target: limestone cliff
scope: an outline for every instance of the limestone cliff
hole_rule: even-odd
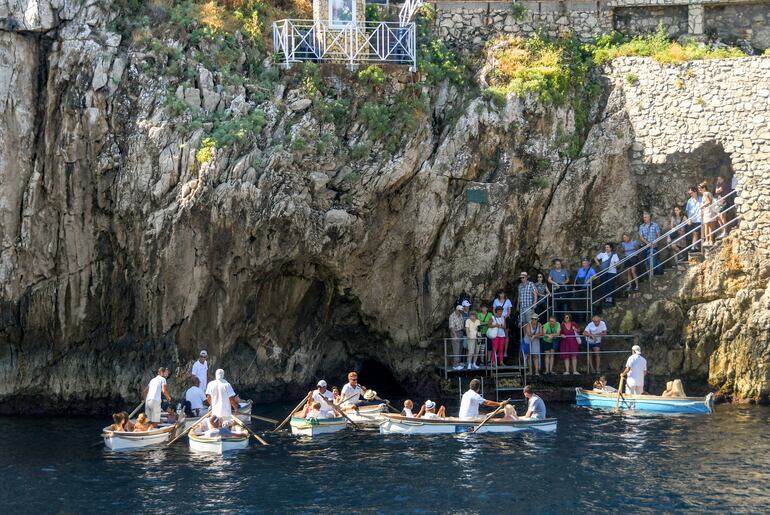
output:
[[[49,410],[68,405],[87,411],[136,394],[161,363],[182,374],[200,348],[208,348],[214,366],[226,368],[231,379],[257,399],[266,400],[301,391],[318,376],[337,377],[352,365],[382,364],[409,388],[430,388],[438,348],[419,344],[442,333],[453,298],[462,289],[481,299],[510,284],[521,268],[546,268],[553,257],[574,258],[634,227],[643,208],[662,215],[687,184],[716,175],[726,160],[746,178],[743,202],[766,202],[766,162],[751,155],[768,153],[766,88],[770,60],[758,58],[665,68],[645,60],[623,60],[606,69],[603,94],[591,98],[577,153],[565,151],[565,134],[575,133],[575,109],[509,96],[502,105],[481,95],[474,85],[448,79],[418,82],[404,69],[392,68],[375,81],[337,67],[303,67],[276,75],[271,65],[230,45],[226,70],[206,66],[214,44],[172,32],[120,31],[122,13],[111,1],[0,2],[0,20],[15,21],[0,33],[0,337],[0,411]],[[766,312],[766,263],[753,257],[766,242],[766,206],[748,204],[743,212],[761,214],[740,245],[742,278],[721,302],[764,325],[764,332],[713,317],[717,294],[698,294],[691,302],[685,366],[706,374],[709,358],[714,386],[733,388],[742,397],[758,398],[768,392]],[[722,98],[746,98],[721,116],[734,124],[713,136],[693,137],[692,127],[704,124],[694,97],[681,109],[683,125],[660,131],[668,123],[640,109],[662,98],[644,96],[644,85],[681,80],[706,89],[711,65],[745,80],[723,82],[709,92],[716,107]],[[246,67],[259,70],[260,82],[238,78]],[[161,9],[150,12],[159,28],[169,23]],[[632,66],[642,87],[626,79]],[[748,264],[765,265],[761,274]]]

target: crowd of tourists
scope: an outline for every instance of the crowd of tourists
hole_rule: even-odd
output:
[[[483,358],[495,365],[502,365],[517,331],[521,334],[520,350],[529,368],[537,375],[555,373],[554,364],[558,355],[564,365],[563,374],[577,374],[577,355],[582,344],[591,357],[587,372],[599,372],[601,363],[600,353],[602,337],[607,335],[607,327],[600,317],[594,314],[596,304],[613,305],[618,291],[638,291],[640,277],[649,272],[661,273],[661,247],[670,247],[672,254],[668,259],[685,260],[687,251],[699,250],[701,244],[707,246],[728,233],[732,225],[728,212],[736,185],[734,177],[729,186],[723,176],[718,176],[713,194],[706,181],[688,189],[689,197],[684,206],[677,205],[673,208],[664,245],[662,229],[649,212],[644,212],[637,234],[623,233],[619,247],[608,241],[594,257],[582,256],[580,267],[573,273],[566,268],[561,259],[554,259],[550,270],[546,273],[538,272],[533,282],[527,271],[520,272],[519,283],[514,302],[501,290],[491,304],[483,302],[476,309],[470,296],[464,290],[457,299],[448,322],[452,347],[452,366],[455,370],[479,368],[479,363]],[[618,280],[622,273],[626,275],[624,280]]]

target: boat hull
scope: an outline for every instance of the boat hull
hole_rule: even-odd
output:
[[[618,394],[614,393],[607,394],[576,388],[576,406],[616,410],[616,406],[623,410],[631,410],[670,414],[710,414],[713,410],[713,394],[711,393],[705,397],[688,397],[684,398],[664,397],[648,395],[633,395],[623,394],[618,404]]]
[[[400,415],[381,414],[382,421],[380,428],[380,434],[446,434],[467,432],[481,423],[484,419],[472,420],[455,418],[439,419],[423,419],[407,418]],[[477,433],[510,433],[526,431],[555,432],[557,428],[557,421],[554,417],[540,420],[491,420],[479,429]]]
[[[119,432],[111,431],[109,426],[103,429],[103,438],[105,446],[112,450],[127,450],[148,447],[158,445],[167,441],[175,429],[176,425],[169,425],[165,426],[161,425],[156,430],[141,432]]]
[[[306,436],[313,437],[338,432],[346,428],[347,420],[344,418],[320,419],[308,419],[296,417],[292,417],[290,424],[291,428],[292,434],[300,436]]]
[[[235,437],[223,437],[218,435],[211,437],[196,435],[189,433],[188,437],[190,449],[194,451],[199,452],[222,454],[227,452],[244,449],[248,447],[249,434]]]

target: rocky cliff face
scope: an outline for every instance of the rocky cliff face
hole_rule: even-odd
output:
[[[565,151],[565,135],[575,131],[575,110],[510,96],[502,106],[479,95],[472,85],[448,81],[417,83],[404,69],[388,69],[381,80],[368,80],[336,67],[298,69],[260,82],[237,80],[238,66],[253,66],[270,75],[269,62],[249,64],[243,51],[228,56],[237,65],[227,73],[205,64],[214,44],[164,33],[118,33],[120,11],[110,2],[50,2],[0,3],[0,98],[0,342],[0,411],[45,410],[67,405],[90,411],[122,398],[133,398],[158,365],[175,366],[180,378],[200,348],[208,348],[213,366],[226,368],[231,379],[256,399],[267,400],[302,391],[319,376],[338,377],[351,366],[368,367],[373,378],[385,370],[409,388],[431,388],[438,348],[419,344],[442,333],[453,299],[462,288],[479,300],[512,283],[521,269],[546,268],[553,257],[574,258],[634,227],[642,209],[666,212],[674,192],[725,165],[726,146],[674,144],[659,152],[647,152],[640,130],[657,142],[653,124],[640,126],[639,93],[626,79],[623,66],[634,66],[640,78],[675,73],[646,61],[628,61],[607,70],[604,95],[591,99],[588,128],[579,135],[580,155]],[[768,349],[761,299],[768,277],[749,267],[751,249],[742,251],[744,277],[726,299],[704,294],[692,297],[684,367],[711,374],[713,382],[752,399],[768,393],[770,378],[752,361]],[[740,328],[710,313],[739,307],[757,323]],[[767,59],[745,59],[753,81],[768,77]],[[743,153],[740,168],[765,174],[749,153]],[[762,223],[745,237],[761,246]],[[744,110],[746,117],[766,116],[766,111]],[[705,171],[696,165],[705,160],[718,168]],[[168,20],[156,10],[158,27]]]

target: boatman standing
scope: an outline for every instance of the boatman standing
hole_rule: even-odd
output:
[[[479,417],[479,406],[498,407],[504,403],[484,399],[478,392],[479,392],[481,384],[479,379],[473,379],[470,383],[469,390],[464,393],[462,397],[459,414],[459,418],[469,418],[474,419]]]
[[[360,397],[366,390],[366,388],[358,384],[358,380],[357,373],[353,371],[348,374],[348,383],[343,386],[341,393],[342,399],[348,399],[340,406],[344,408],[349,408],[351,407],[357,409],[357,405],[362,402]]]
[[[150,423],[150,428],[156,428],[161,418],[161,395],[171,402],[171,397],[169,393],[166,380],[170,373],[168,368],[162,366],[158,371],[158,375],[151,380],[148,385],[145,392],[145,413]]]
[[[238,398],[229,382],[224,379],[224,370],[218,369],[215,374],[216,379],[208,384],[206,391],[207,400],[212,409],[212,415],[219,419],[230,419],[234,408],[237,414],[238,402]]]
[[[644,384],[647,371],[647,364],[646,360],[641,354],[641,348],[637,345],[632,346],[632,354],[628,359],[623,374],[626,378],[626,393],[632,395],[642,395],[644,390]]]
[[[523,388],[523,393],[528,402],[528,409],[524,418],[536,419],[541,420],[546,418],[546,408],[544,403],[540,397],[533,393],[531,386],[527,385]]]
[[[192,375],[198,377],[200,384],[200,388],[205,392],[207,388],[208,382],[207,374],[208,370],[208,366],[207,359],[208,355],[206,350],[201,350],[198,361],[195,361],[192,367]]]
[[[334,401],[332,393],[327,388],[327,382],[322,379],[317,384],[318,388],[309,394],[313,401],[320,404],[319,410],[325,416],[322,418],[331,418],[331,414],[334,410],[332,404]]]

